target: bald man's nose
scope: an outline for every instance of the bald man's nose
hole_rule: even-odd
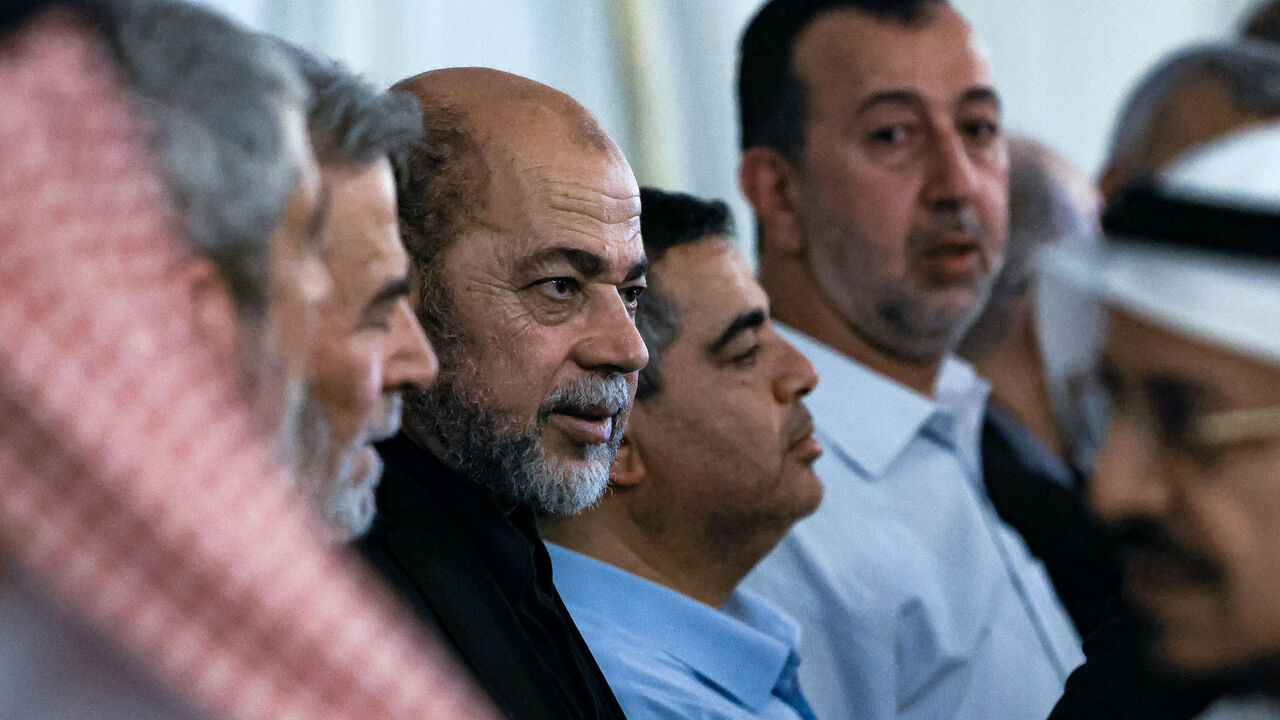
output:
[[[573,345],[573,358],[578,365],[584,368],[626,373],[637,372],[648,363],[648,352],[627,306],[620,295],[615,293],[610,298],[599,300],[588,316],[583,336]]]

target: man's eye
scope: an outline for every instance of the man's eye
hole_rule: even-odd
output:
[[[637,306],[640,298],[646,290],[646,286],[631,286],[622,289],[621,294],[625,302],[628,306],[633,308]]]
[[[362,329],[380,332],[390,332],[391,328],[391,322],[392,308],[389,307],[367,313],[363,318],[360,325]]]
[[[900,144],[907,139],[907,129],[905,125],[898,124],[883,127],[872,131],[868,136],[869,140],[875,144],[886,145],[893,145]]]
[[[749,368],[754,366],[762,349],[761,344],[755,344],[742,353],[735,355],[730,359],[733,364],[742,368]]]
[[[550,278],[539,283],[541,291],[551,298],[561,300],[568,299],[574,295],[581,287],[576,279],[564,277],[558,278]]]
[[[975,119],[960,123],[960,130],[969,140],[979,145],[985,145],[994,141],[1000,134],[1000,127],[998,123],[985,119]]]

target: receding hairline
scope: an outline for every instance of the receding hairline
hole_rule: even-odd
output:
[[[622,153],[591,112],[569,95],[555,88],[525,77],[489,68],[447,68],[421,73],[396,83],[392,89],[412,93],[424,107],[430,106],[456,112],[465,126],[460,129],[481,141],[482,150],[504,149],[503,141],[513,125],[536,119],[558,118],[570,139],[579,147],[609,155]]]

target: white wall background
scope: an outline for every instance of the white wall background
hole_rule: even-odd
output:
[[[750,235],[749,216],[736,188],[737,140],[733,84],[737,37],[762,0],[204,0],[250,25],[338,58],[382,85],[431,68],[481,64],[525,75],[568,92],[593,111],[631,159],[640,182],[731,200],[744,238]],[[984,37],[1004,103],[1007,126],[1046,141],[1087,172],[1096,172],[1104,154],[1115,112],[1130,87],[1156,59],[1184,43],[1228,37],[1257,0],[951,0]]]

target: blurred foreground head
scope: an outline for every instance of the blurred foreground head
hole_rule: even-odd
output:
[[[1125,548],[1130,594],[1157,626],[1157,656],[1179,669],[1202,673],[1220,673],[1273,665],[1280,656],[1280,395],[1280,181],[1280,126],[1270,125],[1225,137],[1177,160],[1151,183],[1120,192],[1104,218],[1107,244],[1098,257],[1051,255],[1050,269],[1100,297],[1111,319],[1101,375],[1112,406],[1111,422],[1091,486],[1091,502],[1101,517],[1114,525]]]
[[[374,493],[383,465],[372,444],[393,435],[399,430],[402,391],[430,387],[438,369],[437,361],[408,301],[408,259],[400,239],[391,158],[405,151],[422,136],[418,105],[408,93],[378,91],[335,62],[322,60],[291,46],[282,46],[300,70],[312,93],[307,115],[311,140],[319,162],[328,212],[321,230],[321,253],[334,282],[334,292],[322,305],[319,329],[311,353],[302,423],[305,467],[301,477],[307,496],[326,520],[333,537],[344,542],[367,531],[375,510]]]
[[[197,297],[197,317],[204,333],[233,339],[244,395],[252,401],[264,429],[278,436],[282,452],[291,463],[299,461],[298,418],[303,394],[305,369],[321,303],[330,293],[331,279],[320,258],[319,232],[327,206],[322,196],[320,175],[307,138],[305,110],[309,94],[293,64],[271,42],[199,7],[169,0],[100,0],[89,5],[148,131],[148,139],[192,254],[183,271],[191,274]]]
[[[567,95],[530,80],[487,68],[460,68],[425,73],[398,84],[421,101],[425,139],[407,155],[398,177],[401,228],[413,266],[412,280],[419,318],[440,357],[441,373],[433,389],[409,394],[405,425],[413,437],[454,469],[494,491],[500,498],[549,512],[576,512],[600,497],[634,397],[637,374],[648,358],[633,321],[646,267],[640,235],[638,186],[622,153],[583,107]]]
[[[216,332],[226,318],[210,317],[209,273],[201,269],[171,199],[183,197],[155,174],[164,157],[147,151],[156,134],[135,113],[147,101],[113,72],[126,57],[96,33],[100,21],[108,40],[119,37],[107,4],[75,4],[86,16],[54,10],[0,41],[0,92],[7,100],[0,119],[5,172],[0,174],[0,287],[0,473],[0,533],[6,552],[62,607],[210,716],[247,720],[265,717],[488,717],[486,706],[443,653],[417,636],[386,597],[362,579],[360,565],[326,548],[246,409],[244,390],[234,382],[236,335]],[[169,9],[188,18],[192,8],[148,2],[156,28]],[[194,26],[203,32],[243,33],[220,21]]]

